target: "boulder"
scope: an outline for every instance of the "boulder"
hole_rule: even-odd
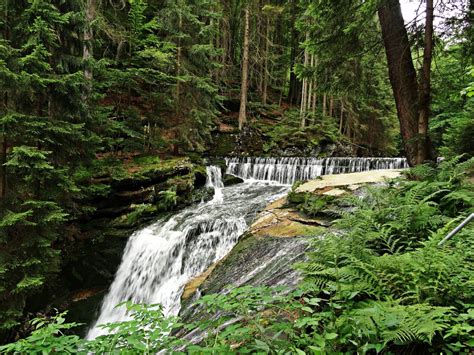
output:
[[[227,174],[225,174],[223,180],[224,186],[230,186],[242,183],[245,181],[239,177],[233,175]]]

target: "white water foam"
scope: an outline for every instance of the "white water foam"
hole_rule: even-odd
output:
[[[103,302],[98,319],[88,332],[87,338],[92,339],[106,332],[97,325],[112,322],[122,321],[129,319],[124,306],[116,307],[120,302],[129,301],[135,303],[162,304],[165,315],[177,315],[180,309],[180,298],[185,284],[191,279],[206,270],[208,266],[224,257],[232,248],[246,229],[258,210],[287,191],[286,187],[263,184],[250,184],[246,183],[224,188],[220,169],[216,167],[208,167],[207,185],[215,188],[214,198],[210,201],[185,209],[166,221],[159,221],[135,233],[130,237],[114,280]]]

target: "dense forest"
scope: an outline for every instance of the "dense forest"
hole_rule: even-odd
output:
[[[152,353],[156,352],[314,354],[339,353],[470,353],[474,347],[473,272],[474,222],[440,247],[439,242],[474,211],[474,0],[411,1],[393,0],[0,0],[0,345],[0,353]],[[365,161],[403,157],[407,168],[396,181],[369,187],[364,194],[338,197],[297,193],[301,180],[312,180],[325,172],[289,180],[287,204],[306,225],[322,224],[328,230],[309,233],[312,238],[295,268],[301,279],[297,286],[244,285],[225,292],[210,292],[197,299],[195,316],[167,312],[166,306],[126,296],[127,320],[108,323],[102,336],[84,338],[127,250],[129,235],[159,220],[173,221],[173,217],[207,203],[216,206],[218,192],[233,184],[251,184],[229,173],[229,156],[238,159],[269,158],[295,168],[294,177],[313,159],[327,167],[343,158]],[[186,236],[187,244],[205,233],[225,233],[214,225],[212,231],[200,226]],[[257,205],[236,227],[245,242],[248,219],[266,206]],[[209,251],[209,262],[189,276],[195,278],[220,258]],[[225,181],[218,181],[210,165],[220,167]],[[270,203],[281,191],[272,191],[273,197],[258,203]],[[350,168],[341,173],[361,172]]]

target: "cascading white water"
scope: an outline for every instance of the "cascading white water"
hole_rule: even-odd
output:
[[[207,175],[207,179],[206,186],[209,187],[213,187],[215,192],[214,193],[213,202],[222,202],[223,200],[223,195],[222,190],[224,186],[221,169],[219,167],[215,166],[208,166],[206,167]]]
[[[275,185],[274,182],[288,185],[297,180],[304,180],[326,174],[406,167],[405,159],[395,158],[329,158],[325,159],[305,158],[229,158],[227,172],[246,179],[245,183],[227,187],[223,186],[221,170],[217,167],[211,166],[207,168],[207,186],[212,186],[215,190],[214,199],[186,209],[167,220],[161,220],[135,233],[130,237],[114,280],[103,302],[98,319],[88,332],[87,338],[92,339],[105,332],[97,325],[129,319],[123,307],[115,308],[120,302],[129,301],[136,303],[162,304],[166,315],[176,315],[180,309],[180,299],[184,286],[188,281],[202,272],[210,265],[227,254],[238,241],[239,236],[243,234],[259,209],[288,191],[288,186]],[[259,269],[264,268],[283,258],[281,253],[271,258]],[[238,279],[243,282],[254,276],[255,270],[246,275],[240,275]]]
[[[215,188],[215,195],[213,200],[186,209],[178,213],[168,220],[159,221],[135,233],[130,237],[114,280],[103,302],[98,319],[88,332],[87,338],[92,339],[106,332],[97,325],[128,319],[124,307],[115,307],[124,300],[139,303],[162,304],[166,315],[176,315],[180,309],[180,298],[184,286],[188,281],[202,272],[210,265],[227,254],[237,242],[258,210],[287,191],[286,187],[257,183],[246,183],[224,188],[220,169],[216,167],[208,167],[207,185]]]
[[[313,179],[322,175],[359,172],[372,170],[389,169],[399,169],[408,167],[406,159],[402,158],[325,158],[321,159],[317,158],[288,157],[280,158],[263,158],[240,157],[236,158],[226,158],[227,169],[227,173],[234,175],[246,180],[274,181],[279,183],[288,185],[300,180],[304,180]]]

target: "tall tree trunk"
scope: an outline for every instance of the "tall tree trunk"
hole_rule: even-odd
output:
[[[340,117],[339,128],[339,132],[342,133],[343,126],[344,114],[344,101],[345,100],[341,99],[340,104]]]
[[[431,142],[428,136],[428,125],[430,113],[431,95],[431,67],[433,47],[433,19],[434,15],[433,0],[426,0],[426,17],[424,43],[423,63],[420,80],[419,93],[419,108],[418,131],[419,136],[418,145],[419,143],[417,158],[416,160],[418,164],[423,163],[425,160],[433,158],[432,150],[433,150]]]
[[[333,96],[330,96],[329,101],[329,116],[333,117],[334,107],[334,100]]]
[[[94,33],[92,24],[96,16],[97,0],[87,0],[85,10],[85,22],[83,36],[83,52],[84,72],[84,76],[86,80],[86,85],[85,90],[82,96],[83,101],[86,102],[89,98],[92,88],[93,72],[91,66],[91,61],[93,58],[93,51]]]
[[[305,76],[303,80],[300,109],[300,118],[301,122],[300,125],[303,129],[305,126],[305,122],[308,97],[308,78]],[[309,63],[309,54],[308,49],[306,46],[304,53],[304,65],[306,71]],[[306,39],[308,39],[309,35],[309,33],[306,34]]]
[[[313,94],[311,108],[313,109],[311,110],[314,114],[316,112],[317,104],[317,84],[318,86],[317,78],[315,74],[313,74]],[[317,64],[317,60],[314,54],[312,54],[312,65],[315,70],[316,70]],[[314,120],[315,114],[314,116],[313,114],[313,122]]]
[[[227,20],[225,16],[223,16],[223,17],[220,21],[221,41],[220,48],[222,48],[221,60],[221,64],[222,68],[220,71],[220,80],[225,81],[226,73],[226,67],[229,49],[228,44],[228,40],[229,36],[228,35],[228,31]]]
[[[327,99],[326,101],[327,96],[326,93],[324,93],[322,99],[323,100],[322,105],[322,115],[325,116],[326,114],[326,103]]]
[[[313,91],[314,81],[313,76],[311,71],[311,76],[308,79],[309,84],[307,85],[309,86],[308,90],[308,94],[306,106],[307,106],[306,112],[310,112],[311,111],[311,107],[313,94]],[[310,55],[309,65],[312,71],[313,70],[314,62],[314,55]]]
[[[249,52],[249,46],[250,24],[250,15],[249,4],[247,3],[244,10],[244,20],[245,24],[244,29],[244,38],[243,49],[242,68],[241,91],[240,103],[239,118],[239,130],[242,130],[243,126],[247,121],[246,112],[247,96],[248,86]]]
[[[262,100],[265,105],[267,103],[268,95],[268,65],[269,47],[270,37],[269,39],[270,29],[270,19],[269,15],[266,15],[265,47],[264,56],[263,78],[263,95]]]
[[[291,103],[296,104],[298,100],[299,91],[298,88],[299,84],[298,79],[294,71],[294,67],[296,62],[297,51],[298,47],[298,33],[296,27],[297,5],[297,0],[291,0],[291,17],[290,24],[291,28],[290,41],[290,68],[289,89],[288,94],[287,101]]]
[[[94,33],[92,24],[95,18],[96,14],[97,0],[86,0],[85,17],[85,23],[83,37],[84,37],[83,48],[83,59],[85,63],[85,67],[84,72],[85,78],[90,81],[93,79],[93,74],[89,62],[93,56],[93,47]]]
[[[180,78],[179,78],[181,74],[181,60],[182,54],[181,39],[182,23],[183,21],[181,12],[179,12],[178,15],[178,29],[180,37],[179,36],[177,45],[176,66],[176,90],[175,94],[176,106],[177,110],[179,110],[180,94]]]
[[[399,0],[387,0],[382,7],[379,8],[378,13],[388,63],[390,80],[393,92],[395,98],[401,133],[404,145],[405,152],[408,162],[411,166],[422,163],[426,159],[427,145],[431,144],[427,137],[427,133],[420,132],[425,138],[420,139],[419,131],[420,99],[416,73],[411,55],[407,31],[403,19]]]

